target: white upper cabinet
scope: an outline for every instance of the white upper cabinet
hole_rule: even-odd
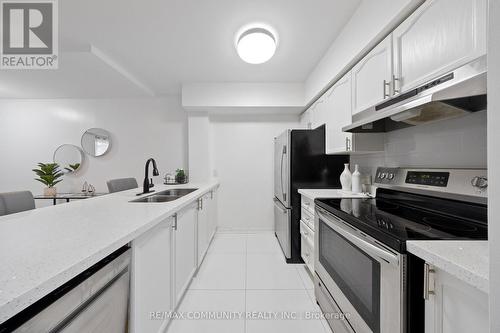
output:
[[[312,120],[311,116],[312,112],[311,107],[301,114],[300,119],[300,127],[304,129],[311,129],[312,127]]]
[[[395,84],[395,90],[403,92],[422,84],[429,80],[440,76],[486,53],[486,36],[487,0],[428,0],[419,8],[393,32],[395,76],[397,80]]]
[[[333,85],[324,95],[324,121],[326,125],[326,152],[327,154],[340,152],[348,150],[352,134],[343,132],[341,128],[351,123],[351,82],[350,73],[348,73]]]
[[[315,128],[322,125],[326,125],[326,154],[339,154],[366,153],[383,151],[384,139],[383,134],[355,134],[343,132],[342,128],[350,124],[352,117],[352,100],[351,71],[340,79],[305,112],[310,112],[307,119],[311,122],[312,126],[304,128]]]
[[[393,76],[392,65],[392,37],[390,34],[358,63],[352,68],[352,113],[353,115],[381,102],[386,99],[392,96],[392,88],[391,81]]]
[[[312,123],[312,127],[313,129],[325,124],[328,120],[328,108],[326,104],[326,99],[324,94],[314,105],[311,116]]]

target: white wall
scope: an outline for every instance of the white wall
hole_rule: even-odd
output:
[[[224,83],[193,83],[183,84],[182,91],[182,104],[185,109],[198,109],[207,110],[207,108],[235,108],[239,107],[246,108],[252,107],[259,108],[304,107],[304,85],[301,83],[255,83],[228,82]]]
[[[211,126],[213,165],[214,171],[221,184],[218,196],[219,214],[218,212],[219,221],[218,225],[220,229],[239,230],[274,230],[273,209],[274,185],[274,149],[273,138],[288,128],[298,128],[298,116],[266,116],[211,116]]]
[[[207,113],[190,113],[188,117],[188,157],[189,175],[190,181],[197,182],[206,181],[212,177],[211,173],[210,134],[210,127],[209,118]]]
[[[308,77],[305,84],[305,97],[307,103],[316,96],[331,82],[341,77],[346,70],[354,65],[359,59],[359,55],[365,53],[374,46],[376,41],[379,40],[388,33],[423,1],[419,0],[363,0],[349,21],[318,64]]]
[[[351,156],[351,164],[359,163],[362,173],[369,173],[373,175],[377,166],[389,166],[394,167],[399,166],[439,168],[487,168],[487,135],[486,131],[487,121],[487,113],[483,111],[468,115],[464,117],[411,127],[391,132],[385,133],[385,153],[367,155]]]
[[[489,0],[489,38],[488,61],[488,107],[490,111],[488,118],[488,171],[489,187],[488,191],[489,199],[488,209],[489,231],[490,261],[490,333],[500,332],[500,297],[500,250],[500,204],[500,159],[499,148],[500,136],[499,132],[500,124],[500,94],[500,1]]]
[[[34,173],[30,170],[36,167],[36,162],[51,162],[54,150],[60,145],[67,143],[79,146],[82,133],[87,129],[93,127],[101,127],[108,130],[112,137],[112,146],[110,152],[103,157],[95,158],[86,155],[82,169],[75,175],[66,176],[63,182],[57,185],[59,191],[80,191],[84,181],[91,182],[99,192],[107,192],[106,180],[123,177],[136,177],[140,185],[144,177],[144,165],[147,158],[152,157],[156,159],[161,175],[180,167],[187,167],[187,145],[186,113],[182,110],[179,97],[160,99],[96,100],[6,100],[0,101],[0,131],[2,138],[0,142],[0,192],[28,189],[37,195],[43,191],[43,185],[34,180]],[[160,183],[163,177],[156,177],[155,182]]]

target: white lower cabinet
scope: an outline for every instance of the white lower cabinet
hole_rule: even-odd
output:
[[[444,271],[436,268],[430,267],[431,270],[428,275],[428,289],[430,292],[425,302],[425,333],[467,333],[474,332],[479,333],[488,332],[489,315],[488,304],[488,294],[464,282]]]
[[[216,189],[213,189],[175,214],[132,241],[132,263],[129,332],[134,333],[151,333],[164,332],[169,322],[168,313],[177,307],[203,258],[216,231],[217,219]]]
[[[301,195],[301,211],[300,224],[301,246],[301,256],[310,272],[314,275],[314,221],[315,217],[314,208],[314,200],[306,196]]]
[[[209,196],[210,200],[207,200],[207,203],[205,204],[206,208],[208,211],[209,220],[208,225],[208,235],[209,243],[210,243],[214,236],[216,232],[217,228],[218,215],[217,212],[218,212],[217,205],[217,191],[218,190],[214,189],[210,192]]]
[[[200,266],[208,250],[208,248],[216,231],[217,217],[217,209],[216,204],[215,189],[206,194],[202,197],[198,199],[198,226],[197,230],[198,238],[198,246],[197,250],[198,260],[198,266]]]
[[[197,229],[197,262],[198,266],[200,266],[202,262],[208,248],[209,242],[209,217],[208,210],[206,207],[207,201],[206,194],[204,196],[198,199],[198,203],[197,210],[198,208]]]
[[[174,256],[174,270],[175,302],[175,306],[180,301],[190,282],[197,268],[197,212],[198,202],[196,201],[176,214],[176,220],[174,223]]]
[[[167,313],[173,309],[174,302],[172,290],[173,285],[172,276],[173,263],[172,253],[172,226],[174,221],[172,217],[161,223],[150,231],[136,239],[132,243],[132,268],[131,283],[130,332],[134,333],[153,332],[159,332],[163,331],[168,323],[168,318],[165,317],[160,320],[152,320],[151,316],[153,312]]]
[[[310,270],[311,274],[314,274],[314,233],[302,220],[300,223],[301,245],[301,256],[305,263],[307,268]]]

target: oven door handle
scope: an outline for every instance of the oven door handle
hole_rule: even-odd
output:
[[[330,214],[326,212],[321,209],[316,209],[317,213],[320,219],[325,220],[332,229],[358,247],[366,252],[372,256],[377,257],[385,261],[390,264],[397,266],[399,265],[399,257],[385,249],[357,236],[350,231],[346,230],[341,224],[345,224],[344,222]]]

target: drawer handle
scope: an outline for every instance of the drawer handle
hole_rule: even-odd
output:
[[[425,263],[424,266],[424,296],[423,294],[424,300],[429,300],[429,295],[435,295],[434,284],[435,283],[433,279],[434,279],[435,270],[427,263]]]
[[[391,96],[390,95],[387,91],[386,93],[386,87],[390,89],[390,82],[389,82],[385,80],[383,80],[383,99],[385,99]]]

